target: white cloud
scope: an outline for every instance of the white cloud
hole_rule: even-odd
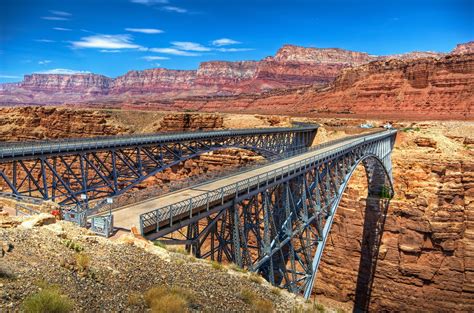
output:
[[[179,42],[175,41],[170,43],[176,48],[180,50],[191,51],[200,51],[198,52],[210,51],[211,49],[202,45],[198,43],[190,42]]]
[[[159,56],[145,56],[141,58],[148,61],[162,60],[166,60],[170,58],[167,57]]]
[[[162,65],[159,63],[154,63],[154,66],[158,67]]]
[[[132,3],[142,4],[146,5],[161,4],[166,4],[170,1],[166,0],[131,0]]]
[[[143,47],[139,45],[134,44],[130,35],[94,35],[92,36],[82,37],[80,41],[72,41],[73,48],[88,48],[111,49],[142,49]]]
[[[56,42],[54,40],[44,39],[37,39],[35,41],[37,42],[50,43]]]
[[[163,30],[158,29],[146,28],[127,28],[124,30],[131,32],[135,32],[149,34],[154,34],[163,33]]]
[[[118,50],[113,50],[104,49],[100,50],[100,52],[105,53],[119,53],[122,51]]]
[[[20,76],[10,75],[6,75],[0,74],[0,78],[12,79],[21,78]]]
[[[70,16],[73,14],[64,11],[50,10],[49,12],[54,15],[63,16]]]
[[[57,69],[53,69],[45,71],[36,72],[34,73],[41,74],[60,74],[64,75],[81,74],[88,74],[91,72],[87,71],[80,71],[68,69],[63,69],[59,68]]]
[[[51,60],[41,60],[37,63],[40,65],[44,65],[48,64],[52,62]]]
[[[150,48],[149,51],[159,53],[169,54],[173,55],[184,56],[198,56],[201,55],[193,52],[184,51],[173,48]]]
[[[174,6],[164,6],[162,9],[166,11],[180,13],[186,13],[187,11],[186,9]]]
[[[218,48],[215,50],[222,52],[238,52],[251,51],[256,49],[250,48]]]
[[[40,18],[47,20],[60,21],[65,21],[69,20],[69,19],[65,17],[53,16],[44,16]]]
[[[55,27],[52,29],[59,31],[72,31],[72,29],[59,27]]]
[[[212,45],[217,46],[222,46],[229,45],[240,44],[241,42],[232,39],[226,38],[222,38],[220,39],[219,39],[212,41]]]

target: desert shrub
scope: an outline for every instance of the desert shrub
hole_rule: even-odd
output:
[[[243,273],[247,273],[248,272],[247,269],[242,268],[235,264],[232,264],[230,267],[232,270]]]
[[[314,310],[315,308],[315,312],[324,313],[326,310],[324,306],[325,305],[323,305],[319,303],[314,302],[313,305]]]
[[[212,268],[216,270],[220,271],[224,270],[224,266],[220,263],[215,261],[212,261],[211,264]]]
[[[247,304],[251,304],[253,303],[255,299],[255,295],[251,290],[247,289],[242,289],[239,295],[239,298],[244,302]]]
[[[174,247],[166,246],[166,249],[171,252],[177,253],[185,255],[189,255],[188,250],[187,252],[184,248],[180,247]]]
[[[157,240],[153,242],[154,245],[161,248],[167,249],[167,246],[163,243]]]
[[[263,278],[257,274],[253,273],[251,273],[249,277],[249,280],[253,282],[258,284],[262,284],[263,280]]]
[[[253,307],[253,311],[260,313],[269,313],[273,312],[273,305],[270,301],[261,299],[254,301],[252,307]]]
[[[73,308],[73,302],[67,297],[61,294],[58,288],[53,286],[51,286],[41,290],[36,293],[29,296],[24,300],[21,307],[23,312],[28,313],[59,313],[70,312]]]
[[[179,287],[175,287],[169,288],[162,286],[150,288],[145,294],[144,299],[146,303],[153,313],[178,313],[185,312],[189,308],[195,305],[195,298],[193,294],[189,291],[185,289]]]
[[[90,265],[90,258],[87,254],[83,253],[79,253],[75,255],[76,263],[76,264],[80,272],[84,272],[88,270]]]
[[[85,249],[78,243],[73,241],[68,239],[69,240],[64,240],[63,243],[64,245],[72,250],[76,251],[77,252],[81,252]]]

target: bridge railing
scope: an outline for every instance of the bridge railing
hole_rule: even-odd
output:
[[[163,143],[211,138],[228,137],[273,133],[292,132],[308,131],[317,129],[320,126],[316,124],[297,124],[296,127],[242,129],[232,130],[204,131],[182,133],[184,132],[170,132],[168,133],[108,136],[78,139],[76,138],[44,141],[6,142],[0,143],[0,159],[10,157],[19,157],[28,155],[38,155],[51,153],[79,151],[95,149],[102,149],[112,147],[121,147],[159,143]]]
[[[268,157],[264,161],[258,162],[248,166],[225,170],[225,176],[221,172],[217,172],[210,175],[201,175],[195,179],[188,179],[184,181],[172,182],[167,185],[168,190],[163,190],[161,189],[153,191],[147,190],[143,197],[138,196],[130,197],[130,194],[123,194],[113,197],[113,204],[108,204],[104,198],[93,203],[89,202],[89,206],[88,215],[100,214],[109,210],[114,210],[130,204],[144,201],[164,195],[168,193],[198,185],[204,183],[209,183],[242,173],[248,172],[260,167],[265,166],[296,155],[317,150],[337,143],[361,137],[367,136],[367,133],[345,137],[328,142],[322,143],[312,147],[308,147],[287,151],[283,153]],[[76,204],[63,207],[69,210],[76,209],[77,211],[77,206]]]
[[[188,213],[190,218],[192,217],[194,208],[199,207],[206,206],[206,210],[209,210],[209,205],[214,202],[219,200],[223,201],[224,198],[233,194],[238,195],[239,191],[246,188],[249,189],[253,186],[261,187],[261,184],[268,186],[272,180],[276,181],[278,177],[285,175],[290,175],[310,166],[316,162],[335,155],[345,153],[349,150],[359,145],[388,137],[396,133],[396,129],[391,131],[381,131],[370,135],[364,134],[354,136],[350,139],[346,138],[329,142],[313,147],[312,150],[316,150],[342,142],[357,139],[357,141],[349,143],[337,148],[296,162],[270,171],[266,173],[247,178],[243,180],[191,198],[145,213],[141,214],[139,218],[140,229],[143,235],[145,229],[156,224],[156,229],[158,232],[160,223],[168,219],[171,226],[174,217]]]

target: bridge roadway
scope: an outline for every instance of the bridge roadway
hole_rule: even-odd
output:
[[[360,142],[363,140],[373,139],[387,135],[391,131],[379,131],[374,133],[370,133],[365,136],[355,136],[346,140],[336,142],[320,149],[304,153],[273,163],[254,169],[207,183],[200,184],[192,187],[183,189],[160,197],[147,200],[134,204],[126,206],[118,210],[113,212],[114,218],[114,227],[125,230],[131,230],[132,226],[139,227],[140,223],[139,219],[141,214],[150,212],[159,209],[167,210],[167,206],[205,194],[210,191],[214,191],[224,186],[231,185],[257,175],[268,173],[276,169],[285,167],[306,159],[320,156],[327,152],[335,151],[339,148]],[[241,189],[247,189],[246,185]]]

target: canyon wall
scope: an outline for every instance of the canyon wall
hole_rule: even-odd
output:
[[[440,119],[474,119],[474,54],[450,54],[440,58],[421,58],[413,60],[391,59],[371,62],[354,68],[344,69],[330,86],[322,88],[305,87],[283,91],[274,91],[258,96],[238,96],[223,98],[189,99],[175,100],[172,105],[181,109],[189,109],[211,111],[243,112],[262,113],[276,111],[293,115],[318,116],[344,116],[381,118]]]
[[[374,311],[442,311],[471,312],[474,308],[474,157],[474,127],[468,124],[448,123],[423,123],[399,133],[393,156],[393,173],[395,181],[395,197],[391,201],[387,213],[373,282],[369,310]],[[366,206],[367,184],[364,170],[361,166],[352,177],[338,210],[324,254],[316,283],[316,292],[329,298],[352,303],[357,300],[356,289],[361,256],[361,243],[374,229],[364,232],[364,223],[367,215]]]
[[[275,91],[288,95],[295,91],[291,88],[304,86],[323,87],[334,81],[344,69],[357,67],[375,61],[400,60],[414,60],[426,57],[438,59],[445,55],[444,53],[429,52],[416,52],[384,56],[375,56],[362,52],[351,51],[337,48],[310,48],[291,45],[284,45],[276,54],[259,61],[240,61],[236,62],[220,61],[202,62],[197,70],[173,70],[162,68],[143,70],[134,70],[114,79],[95,74],[74,74],[70,75],[48,74],[27,74],[21,83],[0,85],[0,105],[50,104],[77,104],[95,106],[125,106],[130,105],[143,108],[148,106],[175,109],[180,106],[174,104],[173,99],[187,99],[191,101],[197,97],[209,97],[211,101],[229,100],[222,97],[251,94],[250,99],[264,92]],[[451,54],[466,54],[473,49],[471,42],[457,47]],[[287,113],[292,110],[291,106],[286,105]],[[258,106],[252,105],[252,110],[259,110]],[[268,95],[263,95],[264,100]]]

